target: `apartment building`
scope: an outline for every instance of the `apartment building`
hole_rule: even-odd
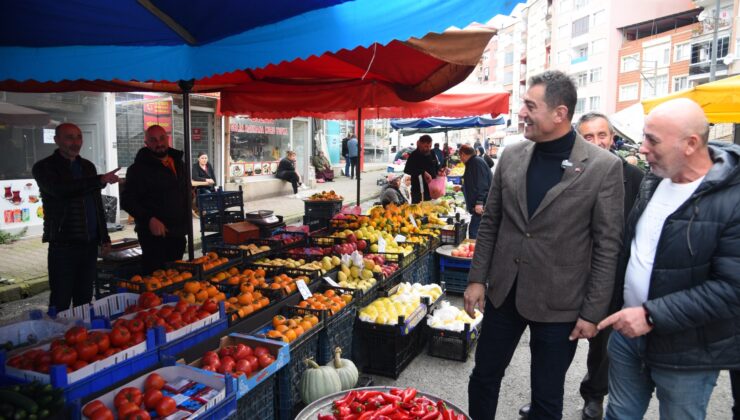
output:
[[[710,67],[712,59],[712,44],[714,37],[714,31],[716,26],[718,44],[715,77],[720,79],[732,74],[740,73],[740,62],[737,57],[740,50],[740,35],[738,35],[738,0],[695,0],[693,4],[704,9],[698,16],[699,23],[692,33],[690,44],[689,82],[692,86],[708,82],[710,77]],[[719,14],[717,18],[715,13],[717,6],[719,2]]]
[[[691,87],[692,38],[701,26],[697,19],[702,9],[694,9],[663,17],[633,24],[619,29],[623,38],[623,43],[619,51],[619,71],[616,96],[616,112],[647,98],[662,96]]]

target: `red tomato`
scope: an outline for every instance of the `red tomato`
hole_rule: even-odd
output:
[[[261,355],[266,354],[270,354],[268,349],[266,347],[260,346],[256,346],[253,353],[254,353],[254,356],[259,358]]]
[[[145,325],[143,321],[139,319],[134,319],[129,322],[128,327],[129,331],[133,333],[144,331]]]
[[[50,350],[52,350],[62,345],[67,345],[66,341],[63,339],[56,339],[54,340],[53,340],[50,346]]]
[[[188,307],[188,303],[182,300],[181,299],[175,306],[175,311],[179,313],[182,313],[186,311]]]
[[[217,353],[213,351],[207,351],[202,358],[201,361],[202,364],[207,365],[214,364],[215,361],[219,361],[219,357]]]
[[[106,358],[111,356],[117,352],[114,348],[109,348],[103,352],[102,355]]]
[[[248,346],[241,343],[240,343],[236,345],[234,352],[234,358],[238,360],[244,359],[245,358],[253,353],[251,347]]]
[[[71,347],[67,346],[59,346],[53,350],[52,355],[52,364],[62,364],[72,366],[77,359],[77,353],[75,349]]]
[[[146,340],[146,337],[143,331],[138,331],[140,332],[137,332],[132,335],[131,342],[137,344],[142,342]]]
[[[230,356],[226,356],[221,359],[221,364],[218,370],[218,372],[223,374],[226,373],[231,373],[234,371],[235,363],[234,359]]]
[[[245,359],[241,359],[236,362],[235,367],[235,371],[244,373],[248,376],[250,376],[252,372],[251,366],[247,360]]]
[[[266,367],[273,363],[275,359],[269,354],[264,354],[260,356],[259,355],[258,360],[260,367],[264,369]]]
[[[25,356],[23,355],[16,355],[18,356],[11,357],[7,362],[8,366],[16,368],[20,366],[23,360],[25,360]]]
[[[141,391],[137,388],[133,387],[126,387],[117,393],[114,399],[114,403],[117,408],[126,403],[133,403],[139,406],[141,405],[143,398]]]
[[[157,390],[161,390],[164,386],[166,381],[160,375],[156,373],[152,373],[145,379],[144,389],[148,391],[149,390],[153,389]]]
[[[89,418],[92,420],[114,420],[114,417],[112,411],[107,407],[101,407],[93,412],[91,417]]]
[[[78,370],[88,365],[88,362],[83,360],[78,360],[71,365],[71,366],[74,371]]]
[[[218,305],[214,300],[210,299],[207,299],[201,306],[202,309],[210,314],[212,314],[218,311]]]
[[[252,370],[252,372],[256,372],[260,369],[259,364],[258,358],[253,355],[245,357],[247,358],[244,359],[247,360],[251,366]]]
[[[157,404],[156,409],[157,414],[162,417],[168,416],[172,414],[176,411],[176,402],[170,397],[162,397]]]
[[[123,327],[114,327],[110,335],[110,341],[112,346],[117,347],[121,347],[125,345],[130,341],[131,337],[131,333],[127,328]]]
[[[204,365],[200,367],[202,368],[201,369],[212,372],[216,372],[219,370],[212,365]]]
[[[225,346],[218,351],[218,355],[222,358],[229,356],[233,357],[234,356],[235,348],[234,346]]]
[[[137,412],[130,413],[126,416],[125,420],[150,420],[151,418],[149,414],[146,410],[140,410],[142,409],[135,411]]]
[[[126,319],[120,318],[115,321],[114,322],[112,325],[113,328],[120,327],[128,328],[128,320]]]
[[[197,315],[198,319],[202,319],[206,318],[211,315],[210,314],[209,312],[203,310],[199,310],[196,315]]]
[[[105,353],[110,347],[110,341],[108,333],[103,332],[99,331],[94,331],[89,334],[90,338],[98,347],[98,353]]]
[[[51,357],[51,353],[45,351],[45,352],[37,354],[33,359],[33,363],[36,365],[45,364],[50,364],[52,361]]]
[[[65,338],[66,342],[70,345],[74,345],[87,339],[88,334],[86,328],[78,326],[69,329],[65,334]]]
[[[84,341],[78,342],[75,346],[79,360],[83,360],[89,362],[95,358],[98,354],[98,347],[93,340],[89,339],[85,339]]]
[[[182,321],[182,314],[179,312],[174,312],[169,315],[166,318],[167,323],[173,326],[178,323]]]
[[[118,406],[117,405],[118,414],[118,418],[120,419],[124,419],[126,418],[128,414],[138,411],[140,409],[138,405],[132,402],[125,402]]]
[[[86,405],[83,409],[82,412],[84,416],[89,417],[87,418],[92,417],[92,414],[97,410],[101,408],[106,408],[105,404],[98,400],[94,400]]]
[[[163,396],[162,392],[158,389],[150,389],[145,392],[143,400],[144,402],[144,406],[149,410],[154,410],[156,407],[156,405]]]
[[[169,315],[174,311],[174,308],[171,306],[163,306],[163,307],[159,309],[158,314],[159,317],[165,318]]]

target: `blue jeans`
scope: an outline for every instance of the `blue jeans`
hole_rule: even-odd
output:
[[[515,302],[516,283],[507,298],[500,308],[495,308],[487,298],[481,333],[475,355],[475,366],[471,375],[468,389],[470,417],[474,420],[495,419],[501,382],[526,326],[530,327],[531,379],[532,406],[528,417],[530,420],[551,419],[562,419],[562,413],[565,376],[575,354],[577,342],[567,339],[576,322],[560,323],[543,323],[526,320],[518,313]],[[503,417],[512,417],[510,412]]]
[[[344,175],[348,177],[350,176],[350,159],[347,155],[345,158],[345,166]]]
[[[719,370],[674,370],[662,368],[649,367],[645,364],[646,336],[630,339],[613,330],[608,345],[609,361],[609,397],[605,420],[621,420],[642,419],[648,407],[654,389],[659,401],[660,419],[677,419],[688,420],[705,418],[707,405],[719,374]]]
[[[477,235],[481,221],[481,216],[473,211],[471,214],[471,218],[469,224],[468,238],[472,239],[477,239]]]

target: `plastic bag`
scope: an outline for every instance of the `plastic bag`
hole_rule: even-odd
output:
[[[428,185],[431,198],[434,199],[441,197],[445,194],[447,180],[446,176],[439,176],[431,180]]]

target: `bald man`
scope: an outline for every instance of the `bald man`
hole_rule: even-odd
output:
[[[605,419],[642,419],[655,389],[660,406],[660,419],[704,419],[707,405],[721,369],[740,369],[740,230],[740,213],[737,203],[740,192],[740,147],[732,144],[708,144],[709,126],[701,108],[689,99],[675,99],[658,106],[646,117],[641,152],[645,155],[650,167],[632,212],[627,220],[614,295],[616,312],[599,323],[599,331],[612,325],[613,329],[608,346],[609,360],[609,398]]]
[[[122,192],[121,207],[134,217],[136,224],[135,228],[142,250],[142,266],[144,273],[148,274],[155,270],[164,268],[165,263],[182,258],[186,243],[187,226],[192,220],[188,198],[188,190],[190,183],[183,166],[183,152],[169,147],[169,136],[161,126],[155,125],[148,128],[145,133],[145,147],[139,150],[134,162],[127,170],[125,187]]]

